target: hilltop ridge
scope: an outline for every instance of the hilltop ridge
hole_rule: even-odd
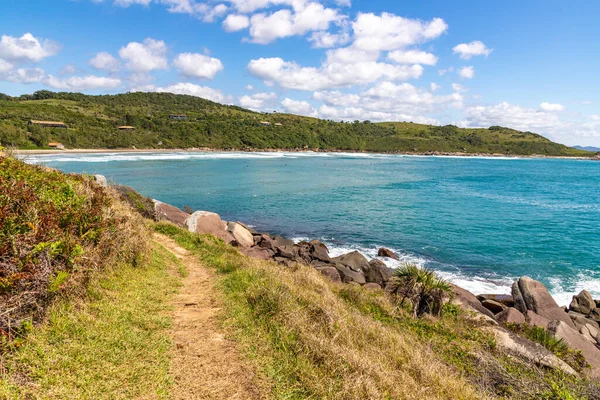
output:
[[[259,113],[236,106],[221,104],[193,96],[164,93],[133,93],[94,96],[78,93],[39,91],[32,94],[13,97],[0,93],[0,143],[22,149],[45,149],[50,142],[61,143],[67,148],[96,149],[140,148],[149,149],[198,148],[251,150],[264,149],[301,149],[417,153],[441,152],[446,153],[564,156],[591,156],[591,153],[553,142],[538,134],[497,126],[486,129],[459,128],[453,125],[437,126],[403,122],[372,123],[368,121],[334,121],[281,113]],[[63,122],[68,128],[29,125],[31,120]]]

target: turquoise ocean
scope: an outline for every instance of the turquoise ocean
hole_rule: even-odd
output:
[[[323,240],[334,255],[357,249],[369,257],[375,257],[378,247],[385,246],[398,252],[404,261],[429,266],[448,279],[476,293],[508,293],[515,278],[527,275],[544,282],[560,305],[568,304],[571,295],[585,288],[600,298],[600,163],[586,160],[463,157],[431,157],[373,154],[319,153],[248,153],[218,152],[138,153],[73,154],[26,156],[27,162],[44,164],[68,172],[103,174],[111,181],[130,186],[147,196],[181,207],[218,212],[224,220],[240,220],[260,230],[300,240],[306,238]]]

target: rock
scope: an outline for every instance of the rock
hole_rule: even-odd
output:
[[[596,304],[590,293],[586,290],[582,290],[578,295],[574,296],[570,304],[569,309],[576,312],[586,315],[589,315],[591,311],[596,308]]]
[[[331,280],[335,282],[341,282],[342,280],[340,274],[336,268],[332,266],[326,266],[324,267],[317,267],[316,269],[322,274]]]
[[[548,331],[557,338],[563,339],[570,348],[577,350],[581,350],[582,354],[591,367],[590,375],[596,379],[600,378],[600,351],[596,346],[586,339],[578,332],[562,321],[555,320],[551,322],[548,327]]]
[[[234,222],[240,225],[250,232],[253,235],[260,235],[259,233],[249,226],[241,222],[238,221]]]
[[[366,283],[365,277],[363,273],[355,271],[348,267],[340,263],[336,263],[335,266],[341,277],[343,283],[349,283],[354,282],[362,285]]]
[[[506,324],[521,324],[525,323],[525,318],[521,312],[514,308],[506,308],[495,316],[497,321]]]
[[[600,330],[598,327],[591,324],[586,324],[585,326],[588,330],[590,334],[594,339],[599,340],[600,338]]]
[[[382,288],[381,285],[378,284],[373,282],[369,282],[362,286],[366,289],[369,290],[379,290]]]
[[[525,322],[529,325],[533,327],[534,326],[543,327],[541,328],[547,329],[548,326],[550,322],[551,321],[546,318],[541,316],[530,310],[528,310],[525,314]]]
[[[482,305],[493,313],[497,314],[503,311],[508,308],[506,306],[500,303],[493,300],[488,299],[481,302]]]
[[[241,252],[247,256],[252,258],[264,260],[269,260],[273,257],[273,252],[263,248],[257,247],[244,247],[240,248],[240,252]]]
[[[595,345],[597,343],[595,337],[593,337],[590,331],[587,326],[588,325],[585,325],[581,327],[579,331],[582,336],[587,340],[591,342],[591,343]]]
[[[577,372],[571,367],[548,350],[541,345],[518,335],[512,333],[501,327],[485,327],[482,329],[489,332],[494,335],[497,346],[503,350],[525,359],[537,365],[559,370],[569,375],[578,376]]]
[[[179,226],[186,227],[186,221],[189,217],[191,215],[187,213],[178,208],[168,204],[161,202],[157,200],[153,200],[154,203],[155,217],[158,221],[165,220],[173,223]]]
[[[399,258],[393,251],[386,248],[379,248],[378,252],[378,256],[381,257],[385,257],[390,258],[395,260],[399,260]]]
[[[456,285],[452,285],[454,294],[453,303],[476,312],[485,316],[495,322],[494,314],[486,308],[482,306],[479,300],[470,292]]]
[[[227,224],[222,220],[218,214],[205,211],[197,211],[188,217],[185,223],[189,231],[202,234],[211,234],[218,238],[225,240],[227,243],[234,239],[227,231]]]
[[[388,267],[380,260],[374,259],[369,262],[367,267],[364,271],[366,281],[369,283],[377,283],[380,287],[385,285],[390,279],[392,274],[392,269]]]
[[[327,246],[321,242],[317,240],[312,240],[314,241],[309,242],[310,248],[310,254],[311,258],[318,260],[328,262],[332,260],[329,255]]]
[[[276,252],[279,256],[291,259],[295,258],[296,254],[294,246],[280,246],[282,247],[277,247]]]
[[[103,187],[107,187],[109,185],[105,176],[99,174],[95,174],[94,176],[93,174],[94,180],[94,181]]]
[[[254,235],[255,242],[257,245],[263,248],[270,250],[275,251],[276,247],[276,245],[270,236],[265,234],[261,234],[263,235],[257,237],[255,236]]]
[[[364,271],[369,269],[369,262],[361,253],[357,251],[353,251],[353,252],[342,255],[333,259],[335,262],[340,263],[356,272],[360,271]]]
[[[598,322],[599,320],[600,322],[600,308],[596,308],[590,312],[589,317],[591,319]]]
[[[569,310],[568,315],[570,317],[574,324],[577,330],[581,328],[583,326],[587,324],[597,325],[599,324],[595,321],[585,317],[583,314],[578,313],[574,311],[570,311]]]
[[[238,223],[234,222],[229,222],[227,225],[227,230],[233,237],[241,247],[250,247],[254,245],[254,240],[252,234],[245,227]]]
[[[273,258],[276,262],[289,268],[295,267],[297,264],[297,263],[287,258],[283,257],[277,257],[277,256]]]
[[[508,307],[514,307],[515,303],[514,299],[512,295],[506,294],[481,294],[476,296],[482,303],[485,300],[492,300],[502,304]]]
[[[283,246],[294,246],[294,244],[295,244],[293,240],[284,238],[280,236],[273,236],[272,239],[276,246],[282,247]]]
[[[524,276],[512,285],[512,294],[515,300],[515,307],[524,314],[527,310],[531,310],[539,315],[551,320],[559,320],[564,322],[573,329],[575,326],[567,314],[558,305],[541,282],[532,279],[528,277]]]

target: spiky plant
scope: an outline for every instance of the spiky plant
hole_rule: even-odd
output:
[[[419,317],[427,313],[438,316],[441,314],[442,308],[445,302],[452,295],[452,285],[443,279],[438,277],[433,270],[425,267],[421,268],[413,264],[407,264],[400,267],[394,271],[391,283],[391,291],[399,301],[401,307],[407,299],[412,305],[412,314],[414,318]]]

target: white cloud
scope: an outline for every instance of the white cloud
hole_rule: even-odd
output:
[[[343,30],[338,33],[331,33],[326,31],[322,31],[314,32],[308,40],[313,43],[313,47],[318,48],[330,48],[347,44],[350,40],[350,36],[347,30]]]
[[[438,61],[437,57],[433,54],[422,51],[416,50],[410,50],[406,51],[400,50],[396,50],[389,53],[387,57],[388,59],[396,62],[402,64],[414,64],[435,65]]]
[[[43,69],[39,68],[20,68],[15,71],[10,72],[5,78],[6,80],[17,83],[22,83],[26,84],[42,82],[46,77],[46,73]]]
[[[248,27],[250,23],[249,17],[245,15],[233,14],[229,14],[223,22],[222,25],[225,31],[230,32],[238,31],[244,29]]]
[[[185,83],[181,82],[164,87],[158,87],[153,89],[152,91],[160,92],[164,92],[176,94],[184,94],[204,98],[216,102],[227,104],[233,104],[233,97],[226,95],[220,90],[211,88],[190,83]]]
[[[177,56],[173,63],[180,73],[187,77],[190,77],[206,79],[213,79],[218,72],[224,69],[222,62],[219,59],[196,53],[182,53]]]
[[[150,71],[160,69],[168,69],[168,64],[166,56],[167,48],[165,42],[147,38],[142,43],[132,42],[119,50],[120,57],[127,61],[126,65],[127,69],[137,73]]]
[[[359,107],[346,107],[340,108],[323,105],[318,109],[318,115],[322,118],[338,120],[368,120],[376,122],[385,121],[412,121],[417,123],[439,125],[439,123],[436,119],[427,117],[404,114],[390,113],[378,111],[372,111]]]
[[[344,87],[374,82],[382,78],[393,80],[404,80],[421,77],[424,68],[419,65],[408,66],[404,65],[394,65],[372,61],[368,61],[349,64],[338,62],[326,63],[319,68],[309,67],[303,67],[293,62],[289,62],[277,57],[278,58],[261,58],[257,60],[251,60],[247,67],[250,74],[262,79],[267,83],[277,83],[283,87],[291,89],[308,90],[319,90]]]
[[[120,66],[120,61],[116,58],[110,54],[106,52],[98,52],[95,57],[90,60],[90,65],[96,69],[101,70],[109,71],[113,72],[118,70]]]
[[[338,6],[343,7],[351,7],[352,3],[351,0],[335,0],[335,2]]]
[[[433,82],[431,82],[430,85],[430,89],[433,93],[434,92],[441,88],[441,86]]]
[[[195,0],[115,0],[112,4],[123,7],[128,7],[132,5],[136,5],[147,6],[152,3],[162,4],[167,6],[167,11],[173,13],[185,13],[201,19],[205,22],[213,22],[215,18],[224,15],[227,11],[228,7],[224,4],[211,5],[205,2],[199,2]],[[100,2],[103,0],[92,0],[95,2]]]
[[[258,111],[261,111],[270,106],[274,105],[278,99],[278,95],[273,92],[269,93],[258,93],[250,95],[246,95],[242,96],[238,99],[238,102],[241,107],[247,108]]]
[[[310,103],[306,101],[302,101],[294,100],[289,98],[285,98],[281,103],[284,108],[285,112],[293,114],[309,116],[317,116],[317,111]]]
[[[443,76],[448,73],[454,71],[454,67],[448,67],[450,68],[442,69],[438,70],[439,75],[442,76]]]
[[[267,44],[272,42],[279,38],[283,38],[298,35],[303,35],[311,31],[320,31],[327,30],[332,22],[340,22],[344,17],[339,14],[337,10],[329,8],[325,8],[322,4],[315,2],[311,2],[300,6],[296,6],[293,13],[290,9],[282,9],[270,14],[261,13],[253,15],[250,20],[250,41],[261,44]]]
[[[484,55],[487,57],[493,50],[486,47],[484,43],[480,41],[471,41],[473,42],[460,44],[453,48],[453,52],[460,55],[460,58],[465,59],[469,59],[474,56]]]
[[[557,103],[553,103],[543,102],[540,105],[540,109],[544,111],[554,112],[558,111],[562,111],[566,108],[562,105]]]
[[[270,7],[274,5],[293,5],[293,3],[302,4],[306,1],[302,0],[228,0],[239,12],[245,14],[254,12],[258,10]]]
[[[505,126],[524,131],[544,132],[562,125],[557,114],[516,106],[506,102],[503,102],[496,105],[490,106],[474,106],[466,108],[464,112],[469,126],[476,127],[487,127],[495,125]]]
[[[460,68],[458,71],[459,76],[462,78],[467,79],[471,79],[473,78],[475,74],[474,67],[472,66],[467,66]]]
[[[452,83],[452,89],[457,92],[461,92],[466,91],[465,87],[463,85],[456,83]]]
[[[45,58],[57,54],[60,50],[60,45],[54,41],[48,40],[42,40],[35,37],[29,32],[18,38],[6,35],[2,35],[0,42],[0,59],[9,62],[23,62],[28,61],[35,62],[39,62]]]
[[[118,6],[125,7],[127,7],[131,5],[141,5],[145,6],[149,5],[152,1],[153,0],[114,0],[114,4]],[[93,0],[98,2],[103,0]]]
[[[0,74],[5,73],[13,69],[14,67],[14,65],[13,64],[1,59],[0,60]]]
[[[448,27],[446,23],[440,18],[435,18],[427,22],[405,18],[388,13],[383,13],[379,16],[371,13],[359,13],[356,19],[352,24],[355,40],[353,45],[357,48],[370,51],[391,50],[399,49],[436,38],[445,33]]]
[[[51,75],[50,75],[43,80],[45,84],[56,89],[72,91],[81,91],[97,89],[114,89],[121,86],[122,82],[120,79],[116,78],[93,76],[93,75],[81,77],[76,76],[65,79],[59,79]]]
[[[64,66],[63,66],[59,72],[59,75],[63,76],[66,75],[72,75],[76,73],[77,73],[77,68],[75,64],[68,64]]]
[[[249,86],[248,84],[245,88],[245,90],[249,91],[253,91],[254,90],[254,86],[249,84]]]

